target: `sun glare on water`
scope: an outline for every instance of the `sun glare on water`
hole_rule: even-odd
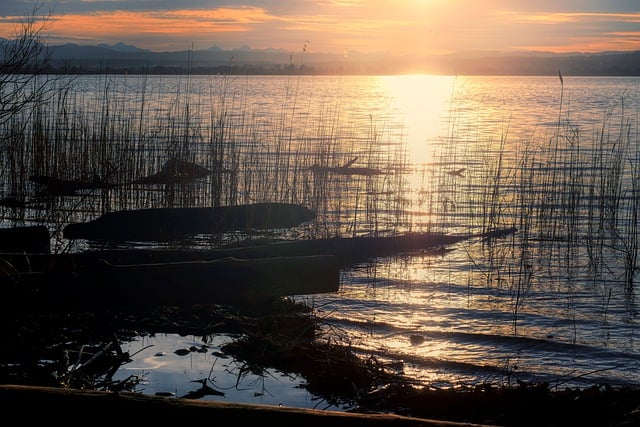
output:
[[[393,108],[399,111],[399,116],[403,117],[406,129],[408,155],[410,156],[412,163],[426,163],[432,161],[433,149],[432,142],[446,131],[443,127],[443,117],[448,110],[448,104],[451,100],[454,87],[454,76],[414,75],[399,75],[397,76],[379,76],[380,84],[389,95],[392,100]]]

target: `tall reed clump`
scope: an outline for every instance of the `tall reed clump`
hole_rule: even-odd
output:
[[[24,135],[28,130],[28,123],[22,119],[40,104],[50,102],[55,93],[55,86],[59,79],[55,76],[49,76],[44,72],[49,55],[43,34],[51,20],[50,16],[41,14],[42,4],[38,4],[20,20],[15,21],[15,26],[7,39],[0,40],[0,130],[8,130],[0,134],[0,197],[4,203],[15,208],[7,220],[13,222],[25,222],[24,211],[17,209],[24,204],[27,192],[25,171],[29,156],[29,148],[24,142]]]
[[[633,157],[628,158],[628,162],[630,171],[631,183],[626,200],[627,205],[624,210],[626,213],[624,220],[626,221],[625,232],[622,238],[625,267],[625,278],[626,288],[629,293],[634,290],[634,280],[636,276],[638,260],[638,246],[639,242],[638,225],[640,205],[640,146],[636,145]]]
[[[547,122],[547,134],[540,137],[533,134],[523,141],[511,142],[504,131],[499,141],[486,140],[467,132],[463,138],[453,133],[443,146],[437,165],[440,222],[455,226],[461,224],[454,219],[466,218],[471,235],[497,228],[513,227],[518,231],[504,239],[487,239],[477,246],[472,239],[465,246],[474,267],[471,276],[480,275],[499,301],[510,298],[513,317],[513,330],[517,331],[517,320],[536,287],[566,286],[569,291],[579,283],[593,283],[597,289],[603,288],[604,301],[610,301],[612,285],[631,293],[635,288],[638,252],[638,210],[640,203],[638,188],[639,139],[637,125],[624,107],[624,101],[611,100],[602,121],[590,132],[586,123],[575,123],[564,100],[567,82],[560,74],[559,104],[555,122]],[[466,168],[463,174],[450,173],[460,166]],[[574,307],[575,300],[568,296],[568,308]],[[462,129],[461,123],[456,123],[456,130]]]
[[[387,234],[410,228],[405,190],[406,151],[402,147],[402,137],[369,116],[369,128],[362,129],[340,110],[340,100],[323,94],[317,100],[312,77],[297,77],[303,81],[291,91],[291,80],[274,79],[275,84],[282,84],[284,106],[277,112],[271,107],[265,111],[250,103],[249,77],[229,76],[192,77],[188,76],[156,77],[144,76],[76,76],[57,89],[50,102],[43,102],[3,125],[2,131],[13,141],[5,159],[14,170],[14,187],[23,188],[31,206],[39,208],[27,213],[36,220],[55,225],[57,235],[67,223],[90,220],[108,211],[158,207],[218,206],[260,202],[284,202],[304,204],[318,213],[317,220],[287,237],[323,237],[333,235]],[[39,187],[28,179],[35,175],[85,182],[96,179],[109,185],[69,195],[52,195],[38,192]],[[210,174],[199,179],[170,182],[152,182],[145,179],[164,170],[168,161],[175,158],[208,168]],[[213,239],[208,244],[220,244],[220,239]],[[329,173],[317,173],[319,166]]]

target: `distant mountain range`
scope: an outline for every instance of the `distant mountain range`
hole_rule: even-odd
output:
[[[629,52],[573,53],[561,54],[530,52],[510,53],[488,52],[464,52],[455,54],[431,56],[409,55],[394,55],[390,53],[368,53],[350,52],[348,56],[336,54],[308,52],[293,52],[280,49],[254,49],[247,47],[230,50],[225,50],[215,46],[204,50],[190,50],[163,52],[152,51],[121,43],[113,45],[88,46],[72,44],[55,45],[49,46],[50,57],[47,68],[51,72],[86,73],[125,73],[174,74],[182,73],[203,74],[219,73],[238,74],[372,74],[378,75],[416,73],[456,75],[557,75],[560,70],[564,75],[623,76],[640,76],[640,51]]]

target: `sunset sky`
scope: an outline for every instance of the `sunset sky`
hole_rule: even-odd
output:
[[[1,0],[0,5],[0,36],[9,37],[17,19],[31,13],[37,3],[41,4],[38,14],[50,15],[52,20],[46,31],[49,44],[75,43],[80,44],[114,44],[120,42],[158,51],[170,51],[190,49],[206,49],[214,45],[228,50],[245,46],[257,49],[280,48],[293,51],[307,49],[317,52],[338,53],[358,52],[435,53],[475,50],[577,52],[620,51],[640,50],[640,0],[305,0],[44,0]]]

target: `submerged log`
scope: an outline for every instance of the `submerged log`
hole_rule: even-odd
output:
[[[314,218],[316,213],[303,206],[285,203],[255,203],[257,204],[214,207],[182,208],[155,208],[110,212],[92,221],[67,225],[63,231],[63,237],[71,239],[81,239],[111,241],[170,241],[197,234],[209,234],[239,230],[281,228],[297,226]]]
[[[139,264],[113,264],[97,258],[76,266],[60,265],[47,271],[24,272],[13,276],[13,283],[5,288],[4,301],[16,304],[22,303],[34,309],[53,309],[134,308],[168,305],[188,307],[197,304],[255,304],[279,297],[336,292],[339,288],[339,269],[336,257],[329,255],[280,257],[252,259],[221,258],[223,259]]]

